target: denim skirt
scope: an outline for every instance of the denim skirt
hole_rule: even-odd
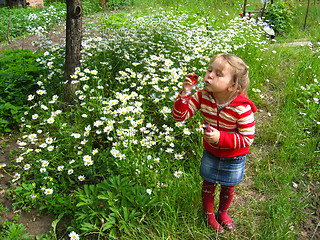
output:
[[[233,186],[238,184],[242,182],[243,175],[245,166],[246,155],[228,158],[222,158],[214,156],[213,154],[206,150],[204,150],[200,168],[200,176],[205,180],[212,183],[220,184],[226,186]]]

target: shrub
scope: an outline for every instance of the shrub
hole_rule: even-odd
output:
[[[36,80],[43,72],[43,68],[35,60],[43,54],[39,53],[33,53],[31,50],[12,49],[3,51],[3,54],[0,59],[0,127],[0,131],[9,132],[11,128],[17,127],[17,121],[20,121],[23,112],[27,110],[26,104],[28,103],[27,96],[36,90]]]
[[[75,219],[85,235],[90,234],[94,234],[111,238],[116,238],[123,235],[122,232],[123,232],[130,236],[132,233],[132,229],[141,229],[149,209],[157,205],[156,198],[150,196],[151,190],[137,185],[127,177],[114,176],[95,185],[86,185],[82,188],[74,192],[75,200],[77,204],[77,211],[75,215]]]
[[[0,223],[0,235],[1,239],[5,240],[16,239],[14,240],[30,239],[32,236],[29,235],[29,233],[25,233],[26,229],[26,227],[21,223],[19,224],[14,222],[6,221],[2,223]]]
[[[274,3],[269,7],[269,11],[265,13],[264,17],[268,22],[270,26],[274,29],[276,33],[281,34],[289,30],[293,27],[292,25],[294,17],[294,13],[293,8],[289,7],[285,1],[280,1],[275,3]]]

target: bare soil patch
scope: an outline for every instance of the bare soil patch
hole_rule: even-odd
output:
[[[29,35],[17,39],[11,43],[10,44],[6,43],[0,44],[0,51],[6,49],[26,49],[39,50],[39,45],[38,45],[34,43],[39,42],[40,38],[39,36],[35,35]],[[64,42],[66,33],[65,26],[61,25],[59,26],[48,33],[47,32],[46,37],[52,41],[52,44],[60,44]]]
[[[26,35],[28,36],[21,37],[13,41],[9,44],[8,42],[4,43],[0,43],[0,57],[1,55],[1,50],[10,49],[31,49],[37,51],[37,50],[41,50],[41,46],[42,45],[36,44],[40,42],[42,37],[40,37],[36,35]],[[52,45],[59,45],[65,43],[66,31],[65,23],[60,23],[53,29],[49,32],[48,32],[44,35],[46,39],[50,40]],[[100,18],[99,14],[96,18],[84,19],[83,20],[83,32],[85,28],[86,30],[86,25],[91,24],[97,24]]]

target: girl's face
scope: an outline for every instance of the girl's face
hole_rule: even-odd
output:
[[[215,96],[213,97],[223,96],[227,97],[228,93],[232,92],[234,83],[233,81],[234,71],[231,65],[221,57],[219,57],[209,64],[208,70],[204,78],[206,85],[204,89],[210,92]]]

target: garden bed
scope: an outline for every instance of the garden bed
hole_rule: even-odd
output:
[[[252,68],[252,88],[249,93],[255,101],[259,109],[256,118],[257,131],[256,140],[252,147],[247,163],[244,181],[239,187],[233,204],[230,210],[238,221],[239,231],[234,237],[241,239],[257,237],[257,233],[264,237],[272,235],[275,240],[285,236],[294,236],[301,239],[306,238],[319,239],[319,197],[318,192],[319,182],[315,181],[317,176],[316,168],[302,158],[307,154],[312,159],[313,150],[309,152],[307,146],[311,148],[312,144],[308,145],[316,136],[317,126],[314,122],[315,116],[304,105],[306,97],[300,91],[295,90],[300,102],[293,107],[288,105],[291,101],[286,102],[282,100],[284,97],[289,98],[290,94],[285,95],[285,86],[293,82],[281,80],[291,77],[295,74],[300,75],[305,73],[300,85],[306,89],[312,88],[309,81],[304,83],[303,79],[314,79],[317,73],[317,64],[313,65],[315,71],[309,73],[310,69],[302,65],[297,67],[294,61],[301,61],[297,55],[283,46],[270,45],[264,43],[258,48],[254,45],[261,40],[254,39],[255,44],[250,45],[243,53],[238,47],[238,53],[244,56]],[[126,167],[121,165],[116,152],[114,158],[106,151],[103,158],[112,159],[110,165],[104,165],[107,174],[111,175],[111,169],[116,169],[112,164],[118,164],[120,169],[118,175],[125,174],[140,184],[144,188],[143,192],[149,191],[151,199],[154,195],[161,200],[161,207],[155,206],[156,211],[151,211],[151,216],[143,215],[149,220],[140,225],[133,221],[120,221],[125,218],[125,214],[118,219],[120,228],[110,227],[114,231],[132,237],[142,228],[144,234],[150,234],[149,237],[159,234],[157,227],[164,230],[163,234],[183,239],[188,237],[203,236],[209,237],[211,233],[205,229],[204,220],[202,222],[199,192],[200,181],[197,174],[197,163],[201,150],[192,148],[195,156],[185,154],[177,145],[184,144],[184,149],[191,149],[189,143],[199,141],[194,139],[190,139],[182,128],[171,123],[176,133],[176,140],[172,146],[176,146],[180,152],[170,160],[170,153],[166,153],[165,156],[160,155],[161,151],[152,151],[148,148],[140,148],[145,151],[132,151],[143,154],[133,158],[125,148],[118,148],[119,153],[127,153],[121,161],[128,161]],[[106,102],[113,103],[112,97],[125,95],[128,90],[117,88],[132,81],[132,85],[126,86],[133,92],[136,82],[131,80],[139,75],[132,70],[144,61],[141,56],[139,61],[129,62],[136,56],[140,57],[137,53],[141,53],[141,49],[151,49],[159,46],[168,59],[159,65],[172,64],[168,60],[174,54],[179,59],[178,51],[167,51],[174,43],[169,44],[165,47],[160,45],[166,41],[162,40],[163,34],[155,35],[154,42],[150,41],[153,46],[148,46],[135,35],[142,33],[130,28],[138,25],[130,23],[137,20],[133,16],[129,21],[122,15],[104,21],[104,30],[100,33],[95,27],[94,34],[88,34],[83,42],[86,50],[85,56],[90,57],[102,52],[100,46],[104,49],[112,48],[107,44],[114,40],[113,36],[117,36],[120,41],[125,33],[131,33],[130,38],[123,38],[123,42],[114,44],[117,48],[110,53],[101,54],[96,61],[86,62],[88,69],[84,71],[95,79],[95,68],[101,64],[106,67],[99,69],[103,72],[107,67],[110,59],[119,57],[118,61],[113,62],[121,65],[117,71],[107,73],[101,78],[112,86]],[[46,232],[37,232],[35,225],[41,222],[45,223],[44,231],[50,228],[53,218],[39,214],[38,210],[31,210],[31,213],[15,212],[21,215],[20,220],[31,234],[45,234]],[[3,147],[3,151],[0,162],[8,164],[16,159],[19,154],[12,155],[8,153],[17,147],[16,142],[17,138],[4,138],[1,143]],[[84,169],[91,191],[104,189],[103,178],[109,178],[101,175],[92,177],[89,170]],[[150,111],[145,115],[150,123],[154,120],[161,120],[164,124],[170,116],[162,104],[158,110]],[[150,86],[148,90],[141,89],[150,107],[156,102],[161,101],[161,95],[156,95],[156,89]],[[130,175],[130,166],[135,164],[135,159],[146,162],[145,166],[150,164],[149,159],[156,159],[152,164],[153,169],[161,166],[156,172],[149,168],[140,168]],[[24,39],[20,39],[11,46],[4,47],[30,48],[38,50],[37,45],[26,45],[37,38],[33,36],[29,36]],[[93,148],[102,147],[98,150],[114,147],[111,142],[99,140],[99,132],[95,133]],[[52,37],[53,44],[63,41],[63,29],[56,29]],[[162,188],[157,187],[155,178],[160,171],[165,171]],[[83,210],[87,203],[86,193],[76,192],[83,198],[79,203],[79,210]],[[7,189],[8,175],[3,174],[1,179],[2,195]],[[37,190],[39,195],[48,200],[52,212],[60,211],[54,208],[54,201],[50,201],[50,195],[44,195]],[[57,167],[61,167],[63,159],[62,155],[58,162],[52,161],[50,167],[54,164],[51,171],[55,174]],[[7,219],[13,218],[14,213],[9,201],[5,203],[11,210],[5,213]],[[185,41],[176,36],[163,39],[176,39],[184,44],[200,36],[195,35],[191,38]],[[76,134],[74,130],[72,138],[64,144],[72,143],[71,150],[76,143]],[[163,61],[156,51],[150,58],[156,61]],[[71,127],[81,126],[87,129],[88,124],[84,125],[85,116],[81,121]],[[145,128],[155,129],[163,127],[156,124],[146,124]],[[110,211],[99,199],[96,211],[105,206],[105,212]],[[143,25],[145,21],[158,22],[151,17],[143,20],[139,18],[139,24]],[[53,135],[57,134],[56,128],[51,130],[47,121],[48,128],[45,132]],[[285,117],[277,112],[280,108],[291,113]],[[301,117],[296,121],[299,111],[303,114],[309,114],[307,120]],[[112,31],[125,25],[123,21],[128,25],[126,31]],[[305,161],[305,164],[310,164],[310,176],[307,172],[301,161]],[[98,128],[100,123],[97,118],[92,120],[93,127]],[[214,32],[218,40],[226,31],[221,30],[221,32]],[[66,115],[65,120],[77,121],[76,117]],[[132,207],[129,195],[122,200]],[[83,215],[78,217],[89,221],[85,216],[93,212],[82,212]],[[60,66],[59,63],[48,62],[47,67]],[[153,214],[157,214],[161,221],[152,221]],[[191,52],[179,61],[189,61]],[[96,222],[100,227],[105,226],[100,218]],[[112,203],[111,199],[101,193],[108,203]],[[301,109],[293,114],[291,109],[296,109],[297,105]],[[34,160],[39,156],[35,155],[29,160],[36,164]],[[114,96],[110,94],[117,90],[121,93]],[[140,171],[144,171],[140,178],[135,177]],[[66,237],[65,229],[58,233]],[[83,158],[91,160],[87,155],[81,153]],[[113,219],[111,214],[107,216],[112,224]],[[130,231],[124,230],[127,226],[133,226]],[[206,70],[199,67],[195,70],[201,72]],[[75,188],[77,179],[75,177],[72,188]],[[53,194],[58,194],[59,187],[58,185]],[[63,177],[59,175],[59,181],[66,181]],[[151,27],[151,23],[142,26],[146,28]],[[93,231],[86,224],[87,232]],[[197,31],[190,31],[194,33],[202,32],[202,28]],[[149,67],[137,69],[142,72]],[[208,34],[203,34],[199,40],[200,41]],[[93,160],[104,162],[99,157]],[[146,60],[145,64],[155,65]],[[309,49],[301,49],[301,54]],[[191,129],[191,124],[183,127]],[[226,47],[223,41],[218,44]],[[184,231],[187,229],[195,229],[195,231]],[[153,34],[158,32],[155,26]],[[55,54],[54,50],[47,55]],[[280,124],[286,121],[285,127]],[[289,151],[290,157],[284,153]],[[159,14],[158,19],[164,17]],[[168,26],[160,30],[167,30]],[[163,104],[170,104],[170,100]],[[39,139],[44,142],[45,137]],[[183,144],[179,141],[184,138]],[[167,85],[173,84],[171,80]],[[161,26],[161,20],[157,23]],[[246,54],[248,50],[252,54]],[[179,79],[183,77],[181,72]],[[49,115],[43,119],[49,119]],[[54,218],[58,218],[58,214],[56,214]],[[313,64],[310,59],[309,65]],[[300,208],[303,203],[304,209]],[[40,204],[44,203],[39,199]],[[43,58],[45,64],[47,60]],[[164,70],[159,68],[159,72]],[[120,82],[115,83],[115,79]],[[122,120],[119,124],[124,124]],[[172,164],[170,169],[168,164]],[[95,171],[100,171],[98,167]],[[280,65],[281,71],[278,71]],[[288,117],[294,115],[294,118]],[[137,225],[128,225],[133,223]],[[231,30],[236,31],[237,28]],[[240,39],[232,39],[236,41]],[[109,194],[117,194],[113,192]],[[127,211],[123,208],[123,212]]]

